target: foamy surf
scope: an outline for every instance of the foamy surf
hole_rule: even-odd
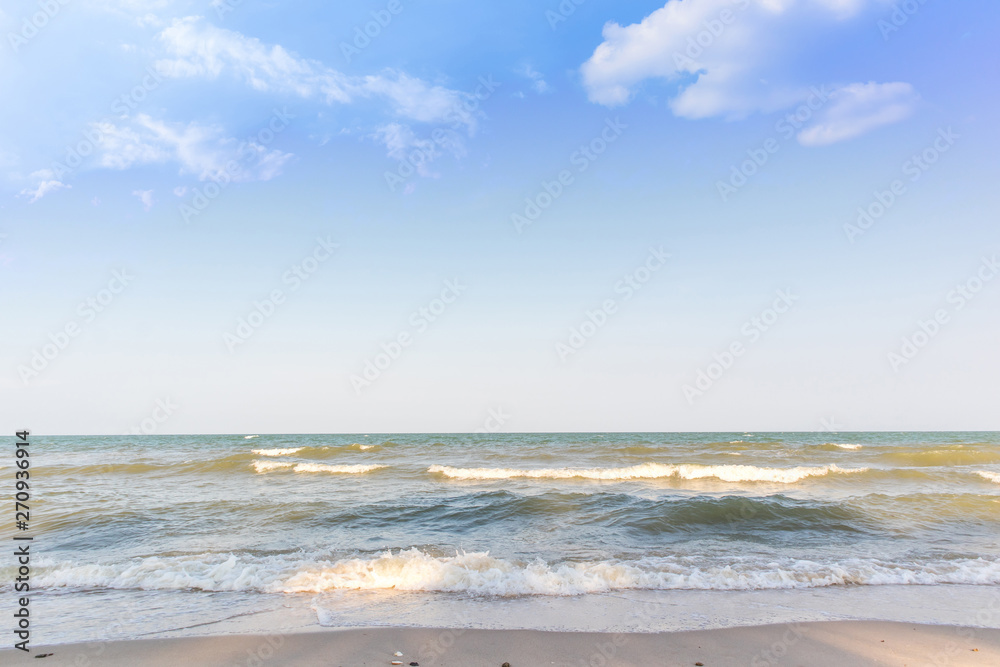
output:
[[[314,463],[302,463],[279,461],[264,461],[254,460],[252,465],[257,473],[266,473],[271,471],[288,469],[297,473],[323,473],[346,474],[362,474],[386,467],[382,465],[333,465]]]
[[[244,436],[244,439],[252,439],[257,438],[260,436],[255,434],[253,435],[248,435]]]
[[[304,449],[304,447],[296,447],[294,448],[285,448],[263,449],[253,449],[252,453],[256,455],[265,456],[285,456],[292,455]]]
[[[697,565],[679,558],[645,558],[633,561],[602,561],[549,563],[542,560],[520,561],[493,557],[487,552],[457,553],[453,556],[434,556],[413,548],[406,550],[332,561],[314,560],[292,555],[260,556],[224,554],[142,558],[123,563],[87,564],[73,563],[41,564],[35,578],[40,588],[97,588],[160,590],[245,591],[294,594],[312,594],[342,590],[382,590],[436,592],[456,592],[489,597],[506,597],[528,595],[563,596],[631,589],[662,590],[680,589],[721,590],[797,589],[850,585],[923,585],[946,584],[993,585],[1000,583],[1000,562],[983,559],[942,560],[920,563],[905,563],[859,558],[825,563],[792,559],[772,560],[734,559]]]
[[[978,475],[992,482],[1000,484],[1000,473],[991,472],[987,471],[977,471]]]
[[[584,479],[618,481],[641,479],[655,479],[675,477],[687,480],[714,478],[727,482],[768,482],[790,484],[806,478],[831,474],[847,474],[865,472],[869,468],[841,468],[835,464],[816,467],[772,468],[749,465],[700,465],[694,464],[676,465],[645,463],[639,465],[617,468],[572,469],[568,468],[528,469],[496,468],[460,468],[448,466],[432,465],[427,472],[444,475],[448,478],[466,480],[490,480],[520,478],[551,479]]]

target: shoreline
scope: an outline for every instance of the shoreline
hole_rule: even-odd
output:
[[[43,665],[85,667],[92,665],[165,667],[180,664],[258,667],[284,665],[352,667],[418,663],[422,667],[499,667],[506,662],[512,667],[592,667],[702,664],[706,667],[785,665],[808,665],[812,667],[839,667],[847,665],[887,665],[909,667],[920,665],[1000,665],[1000,629],[876,621],[824,621],[659,633],[612,633],[391,627],[335,629],[308,632],[219,635],[64,644],[34,647],[29,655],[11,648],[0,651],[0,663],[12,664],[50,653]]]

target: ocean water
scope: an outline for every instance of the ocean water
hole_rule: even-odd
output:
[[[301,627],[400,624],[577,627],[557,610],[586,609],[586,628],[664,629],[677,626],[678,603],[690,619],[726,619],[758,591],[787,592],[772,606],[799,605],[788,591],[848,592],[862,602],[884,590],[927,613],[958,598],[986,600],[1000,589],[1000,433],[606,433],[602,434],[421,434],[33,437],[32,444],[33,579],[36,642],[61,642],[228,629],[244,617],[294,618]],[[8,558],[0,560],[5,595],[10,596],[15,564]],[[799,597],[801,606],[822,614],[826,598]],[[14,479],[9,460],[3,474]]]

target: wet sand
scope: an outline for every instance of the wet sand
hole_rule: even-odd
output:
[[[261,667],[275,665],[346,667],[419,663],[420,667],[517,667],[701,666],[705,667],[787,665],[815,667],[837,667],[870,665],[912,667],[925,665],[988,666],[1000,664],[1000,629],[884,622],[835,621],[730,628],[670,633],[616,634],[522,630],[458,630],[419,628],[381,628],[336,630],[290,634],[230,635],[69,644],[33,648],[30,655],[11,649],[0,651],[0,663],[85,667],[102,664],[111,667],[196,665]],[[42,662],[36,658],[51,652]]]

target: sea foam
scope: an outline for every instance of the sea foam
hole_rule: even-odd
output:
[[[1000,484],[1000,473],[985,471],[977,471],[977,474],[986,479],[992,482]]]
[[[435,556],[413,548],[336,561],[312,560],[293,555],[261,556],[222,554],[143,558],[125,562],[99,564],[72,562],[40,564],[35,579],[40,588],[94,588],[162,590],[251,591],[271,593],[318,593],[341,590],[381,590],[467,593],[478,596],[503,597],[527,595],[562,596],[630,589],[663,590],[679,589],[724,590],[798,589],[848,585],[926,585],[941,584],[1000,585],[1000,561],[982,559],[943,560],[919,563],[856,558],[824,563],[784,558],[780,561],[733,558],[725,562],[694,564],[689,560],[662,557],[628,561],[604,561],[548,563],[542,560],[518,561],[491,556],[488,552],[458,553],[452,556]]]
[[[813,476],[824,476],[832,473],[843,474],[866,472],[868,468],[841,468],[835,464],[822,466],[785,468],[772,468],[749,465],[700,465],[694,464],[676,465],[645,463],[629,467],[580,469],[564,468],[530,469],[495,468],[459,468],[448,466],[432,465],[427,472],[440,474],[453,479],[472,480],[487,480],[520,478],[618,480],[653,479],[675,477],[688,480],[714,478],[728,482],[755,482],[794,483]]]
[[[294,454],[305,448],[303,447],[296,447],[294,448],[285,448],[263,449],[256,449],[252,450],[252,454],[263,456],[285,456]]]
[[[326,473],[349,474],[361,474],[385,467],[384,465],[332,465],[316,463],[300,463],[280,461],[262,461],[256,460],[251,463],[257,473],[261,473],[290,468],[293,472],[302,473]]]

